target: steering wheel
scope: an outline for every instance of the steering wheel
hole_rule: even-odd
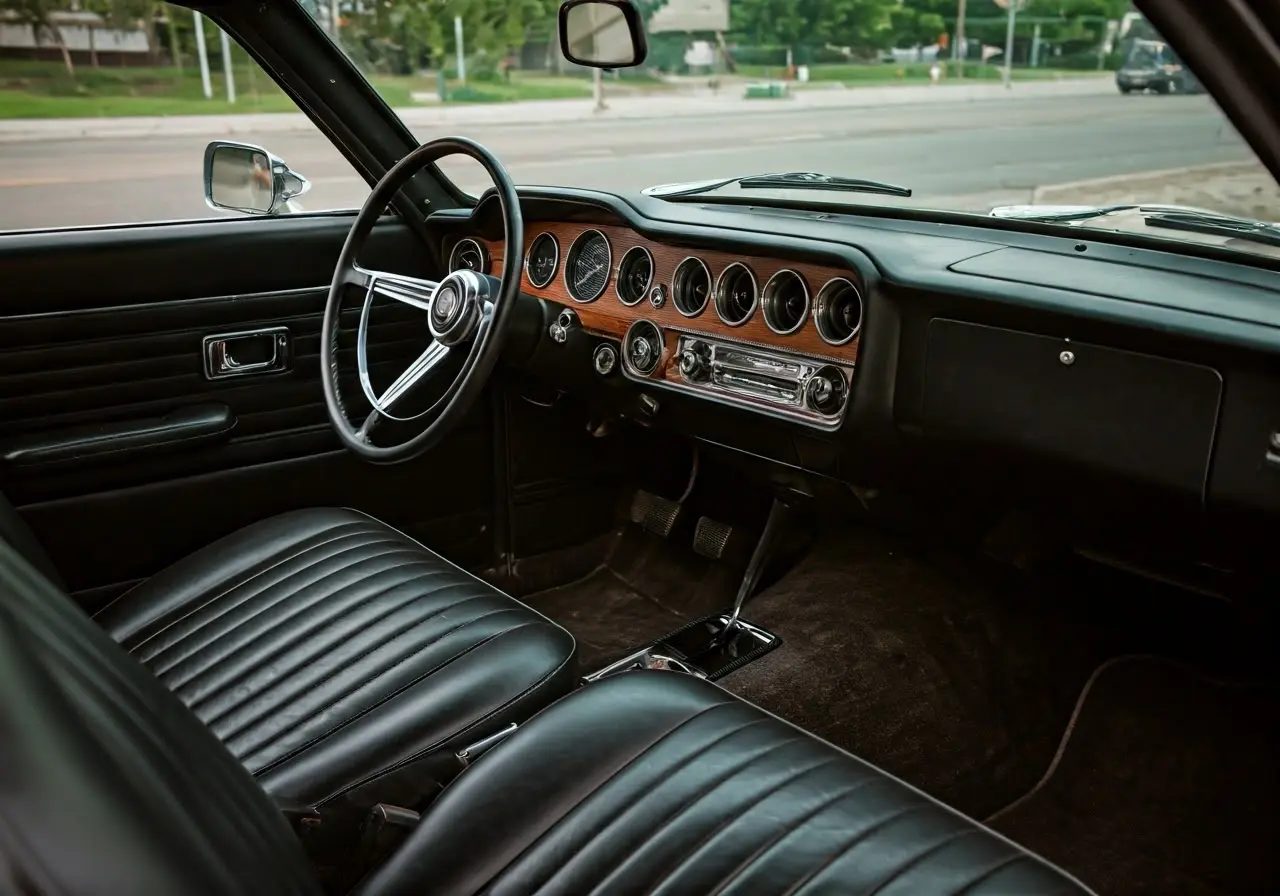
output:
[[[464,137],[444,137],[419,146],[386,172],[362,206],[341,251],[325,307],[321,338],[322,379],[326,406],[332,424],[345,446],[371,463],[389,464],[410,460],[433,446],[459,423],[479,395],[499,357],[520,290],[523,249],[523,220],[514,184],[497,158],[483,146]],[[450,273],[438,282],[363,268],[356,260],[377,220],[400,188],[427,165],[454,153],[474,158],[486,169],[495,186],[503,218],[505,254],[500,280],[466,268]],[[381,394],[375,392],[369,376],[368,337],[370,312],[376,296],[408,304],[424,314],[432,342]],[[357,334],[357,364],[360,387],[373,410],[358,427],[353,425],[341,398],[337,357],[337,341],[342,303],[349,291],[363,290],[364,296]],[[406,417],[396,416],[392,408],[421,383],[434,375],[448,358],[462,356],[460,371],[442,395],[428,408]],[[403,422],[424,421],[419,432],[397,445],[377,446],[370,436],[381,419]]]

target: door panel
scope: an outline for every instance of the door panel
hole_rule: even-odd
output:
[[[184,555],[249,522],[295,507],[340,504],[371,512],[464,563],[482,562],[490,549],[492,435],[485,401],[442,446],[418,461],[390,467],[371,467],[341,450],[327,420],[320,378],[320,328],[328,281],[352,217],[336,216],[238,220],[0,236],[0,267],[7,279],[0,306],[0,486],[36,533],[71,588],[90,606]],[[428,337],[425,318],[405,305],[377,305],[370,330],[371,371],[375,384],[391,380],[422,350]],[[242,343],[243,350],[268,352],[279,335],[285,369],[209,380],[205,372],[205,341],[210,336],[273,330],[270,340]],[[396,222],[378,225],[361,260],[369,266],[428,276],[437,271],[418,239]],[[355,378],[355,330],[360,308],[356,302],[344,311],[339,346],[344,398],[356,416],[368,411]]]

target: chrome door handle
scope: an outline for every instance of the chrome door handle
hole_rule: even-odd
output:
[[[203,341],[203,357],[205,377],[211,379],[278,372],[287,369],[289,354],[289,331],[286,326],[206,336]]]

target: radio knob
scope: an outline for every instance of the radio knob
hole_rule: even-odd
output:
[[[805,391],[806,403],[811,410],[824,415],[833,415],[842,411],[846,398],[846,388],[843,375],[838,369],[829,366],[818,369],[810,378]]]
[[[710,364],[707,347],[704,343],[694,342],[688,345],[681,354],[679,365],[682,375],[687,379],[694,381],[706,380],[709,370]]]

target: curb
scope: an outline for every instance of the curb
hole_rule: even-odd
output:
[[[1147,180],[1157,180],[1188,175],[1210,174],[1220,172],[1237,171],[1242,174],[1256,172],[1260,166],[1256,163],[1244,162],[1219,162],[1193,166],[1186,166],[1160,170],[1116,175],[1038,186],[1032,193],[1031,204],[1043,203],[1045,195],[1057,191],[1068,191],[1101,187],[1113,184],[1130,184]]]

